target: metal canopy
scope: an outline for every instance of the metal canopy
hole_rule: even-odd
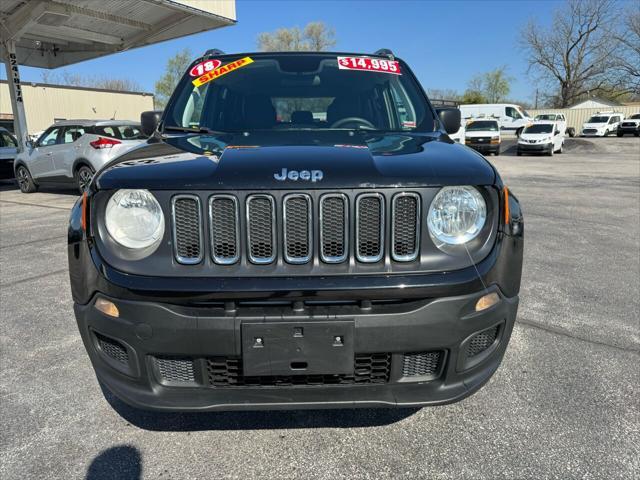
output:
[[[43,68],[55,68],[113,53],[230,25],[235,23],[235,0],[210,0],[188,1],[153,0],[1,0],[0,5],[0,38],[3,43],[14,40],[18,64]]]
[[[21,151],[25,146],[27,129],[19,75],[19,65],[51,69],[110,54],[234,24],[235,20],[235,0],[0,0],[0,58],[5,64],[8,80],[11,84],[10,91],[15,130]]]

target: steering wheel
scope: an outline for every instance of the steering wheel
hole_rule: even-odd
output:
[[[376,128],[371,122],[363,118],[359,117],[349,117],[340,119],[333,123],[329,128],[339,128],[347,124],[352,123],[358,123],[365,127],[376,130]]]

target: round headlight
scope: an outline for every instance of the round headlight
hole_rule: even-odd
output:
[[[486,220],[486,203],[478,190],[471,186],[452,186],[442,188],[434,198],[429,208],[427,221],[430,235],[435,244],[439,247],[446,245],[460,245],[468,242],[476,237],[482,229]]]
[[[111,237],[122,246],[132,249],[141,249],[149,247],[159,242],[164,234],[164,218],[161,207],[153,195],[148,190],[134,190],[124,189],[118,191],[110,198],[106,207],[105,222],[106,228]]]

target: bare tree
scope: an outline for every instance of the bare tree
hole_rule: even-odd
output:
[[[268,52],[277,51],[325,51],[334,46],[336,43],[334,30],[328,27],[322,22],[309,22],[302,32],[298,27],[277,29],[275,32],[264,32],[259,34],[257,42],[259,50]]]
[[[67,69],[60,72],[53,72],[49,70],[41,71],[41,80],[43,83],[84,87],[93,88],[97,88],[120,91],[142,91],[142,86],[137,81],[129,78],[118,78],[103,76],[87,76],[69,72]]]
[[[626,83],[627,88],[633,97],[640,97],[640,11],[636,4],[630,6],[623,14],[623,20],[621,23],[621,30],[615,34],[615,38],[618,44],[618,48],[615,53],[615,61],[621,74],[622,78]]]
[[[588,94],[610,84],[614,63],[613,53],[617,44],[612,39],[610,33],[614,28],[617,16],[617,3],[613,0],[568,0],[564,7],[554,12],[552,24],[546,28],[531,20],[523,31],[523,46],[527,53],[530,70],[534,71],[543,79],[554,85],[557,90],[557,103],[559,107],[567,107]]]

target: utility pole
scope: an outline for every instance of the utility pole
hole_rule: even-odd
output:
[[[538,88],[536,88],[535,93],[535,109],[538,109]]]

